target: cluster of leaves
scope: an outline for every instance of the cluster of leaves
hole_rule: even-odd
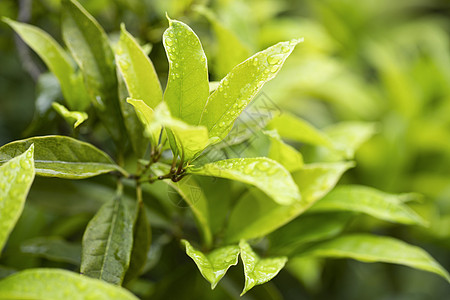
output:
[[[342,175],[353,166],[356,149],[375,133],[374,124],[365,122],[344,122],[319,130],[306,121],[286,112],[274,117],[249,106],[266,83],[275,77],[300,40],[280,42],[248,58],[244,46],[204,7],[197,8],[211,23],[222,49],[241,49],[235,57],[224,52],[216,63],[220,82],[209,82],[207,58],[197,35],[184,23],[168,18],[169,28],[164,32],[163,43],[169,62],[168,80],[163,93],[159,79],[144,47],[122,25],[119,42],[112,46],[104,30],[88,12],[74,0],[64,0],[62,4],[62,35],[68,52],[49,35],[36,27],[10,20],[5,20],[42,59],[58,81],[63,97],[63,103],[52,103],[53,108],[73,127],[74,138],[60,135],[34,137],[9,143],[0,148],[0,211],[2,219],[0,246],[4,246],[20,215],[26,216],[25,201],[60,211],[58,220],[62,225],[58,237],[44,236],[20,244],[20,251],[64,264],[58,268],[32,268],[14,274],[0,281],[0,295],[11,298],[61,298],[70,295],[100,299],[135,299],[134,295],[120,286],[124,286],[143,298],[163,294],[173,280],[159,270],[151,275],[161,259],[161,252],[168,249],[172,240],[181,245],[213,289],[220,286],[216,297],[235,293],[235,284],[224,277],[230,267],[242,262],[245,281],[241,296],[257,285],[268,282],[284,268],[308,282],[323,258],[353,258],[361,261],[396,263],[435,273],[450,281],[450,275],[424,250],[393,238],[348,230],[349,223],[362,213],[392,223],[424,226],[428,223],[405,203],[416,198],[411,194],[389,194],[362,185],[336,185]],[[306,164],[298,145],[315,154]],[[13,241],[9,241],[3,253],[7,257],[15,251]],[[72,212],[96,212],[87,224],[85,215]],[[262,123],[246,117],[254,112],[262,119]],[[48,178],[36,180],[29,196],[29,190],[35,175]],[[60,268],[79,270],[83,277]],[[83,228],[82,241],[73,235]],[[164,280],[153,282],[152,276],[161,276]],[[181,207],[178,197],[190,208]],[[153,225],[153,243],[151,236],[149,224]]]

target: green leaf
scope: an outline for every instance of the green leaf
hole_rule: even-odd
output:
[[[145,129],[141,121],[140,121],[136,111],[133,106],[126,101],[129,93],[128,92],[124,81],[123,76],[118,76],[118,86],[119,102],[123,117],[125,127],[133,150],[138,158],[143,158],[150,143],[150,139],[144,136]]]
[[[183,199],[189,206],[193,213],[200,228],[206,245],[210,246],[212,243],[212,235],[210,227],[210,218],[209,214],[208,203],[202,190],[193,176],[188,176],[177,182],[167,181],[163,181],[174,189]],[[152,169],[158,177],[159,176],[169,173],[170,166],[165,165],[158,163],[152,165]]]
[[[199,124],[207,127],[211,137],[218,137],[223,140],[232,128],[234,122],[244,109],[253,99],[265,83],[274,78],[280,69],[286,59],[301,40],[293,40],[289,42],[282,42],[268,48],[254,55],[235,67],[226,77],[222,79],[218,88],[209,96]]]
[[[261,259],[251,248],[243,239],[239,245],[241,258],[244,266],[245,284],[244,288],[241,294],[241,297],[243,295],[253,287],[267,282],[274,278],[285,265],[287,261],[287,257],[274,257]]]
[[[376,128],[373,123],[361,122],[357,122],[342,122],[326,128],[325,132],[332,141],[336,149],[340,149],[343,153],[345,159],[353,159],[356,151],[362,144],[373,136],[376,132]]]
[[[268,136],[271,142],[269,150],[268,157],[278,162],[284,166],[288,171],[292,172],[302,168],[304,163],[302,154],[296,150],[296,149],[282,141],[280,136],[276,130],[262,132]]]
[[[97,22],[79,3],[74,0],[64,0],[62,3],[62,31],[63,39],[83,73],[90,98],[96,110],[98,115],[110,133],[112,137],[119,145],[123,145],[122,135],[124,131],[121,112],[117,94],[118,90],[116,72],[114,61],[114,56],[110,46],[106,33]]]
[[[133,242],[133,217],[124,203],[122,197],[118,196],[103,205],[94,217],[89,223],[83,236],[82,245],[82,255],[80,273],[93,278],[97,278],[113,284],[120,285],[122,282],[129,265]]]
[[[419,247],[413,246],[396,239],[388,237],[377,236],[366,234],[349,234],[316,245],[310,248],[300,255],[305,256],[326,257],[333,258],[352,258],[364,262],[383,262],[403,265],[422,270],[435,273],[443,277],[450,283],[450,276],[448,272],[425,251]]]
[[[370,187],[354,185],[339,186],[318,202],[311,208],[311,211],[348,211],[361,212],[383,220],[405,224],[413,224],[426,225],[427,222],[423,219],[403,202],[404,195],[395,195],[385,193]]]
[[[77,244],[70,243],[64,240],[59,237],[39,237],[26,241],[21,244],[20,249],[21,253],[27,253],[32,254],[36,256],[42,257],[52,261],[61,262],[65,262],[73,264],[79,266],[81,259],[80,252],[81,254],[81,246]]]
[[[298,216],[310,207],[314,202],[318,200],[331,190],[345,171],[353,165],[350,163],[332,163],[327,164],[313,164],[305,165],[301,170],[297,171],[292,174],[295,182],[298,186],[302,197],[301,201],[290,205],[280,205],[276,203],[263,193],[255,189],[241,197],[230,214],[228,226],[225,235],[225,241],[230,243],[238,241],[241,239],[249,239],[263,236],[282,226]]]
[[[162,126],[170,129],[176,137],[176,141],[179,155],[184,152],[185,161],[188,161],[192,159],[199,153],[205,149],[210,143],[207,130],[204,126],[194,126],[172,117],[164,101],[159,104],[154,111],[141,100],[128,99],[127,101],[134,106],[141,121],[142,121],[146,128],[147,135],[152,136],[156,139],[156,134]]]
[[[228,269],[238,263],[238,258],[240,251],[240,247],[236,245],[225,246],[220,248],[215,249],[209,253],[205,254],[200,251],[196,250],[186,239],[181,241],[185,247],[187,255],[192,258],[195,263],[200,271],[203,277],[211,283],[211,289],[214,289],[218,283],[223,277],[226,273]]]
[[[207,18],[211,24],[215,35],[217,39],[217,50],[214,63],[215,69],[215,74],[220,78],[224,77],[235,66],[247,58],[250,54],[248,47],[241,42],[234,32],[227,28],[218,20],[216,15],[210,10],[203,6],[198,6],[194,8]]]
[[[147,259],[147,255],[150,248],[151,242],[151,232],[150,227],[145,209],[145,207],[142,202],[140,205],[138,204],[136,220],[133,229],[133,243],[132,250],[130,258],[130,263],[124,279],[125,284],[138,277],[146,263]]]
[[[3,20],[11,26],[20,36],[40,57],[43,60],[50,70],[57,78],[60,84],[63,95],[66,100],[68,105],[71,109],[84,111],[87,107],[89,102],[85,88],[81,78],[73,66],[69,57],[62,47],[48,34],[42,30],[34,26],[17,22],[4,18]]]
[[[277,162],[267,158],[261,157],[259,158],[236,158],[213,162],[199,167],[192,167],[187,169],[187,173],[194,174],[231,179],[247,183],[256,186],[267,194],[277,203],[283,205],[289,205],[300,201],[301,197],[298,189],[287,170]]]
[[[0,281],[0,293],[4,299],[16,300],[23,299],[65,299],[69,298],[75,300],[95,299],[102,300],[118,299],[123,300],[139,300],[132,293],[120,287],[108,284],[102,281],[82,276],[76,273],[59,269],[30,269],[14,274]]]
[[[113,171],[118,171],[126,175],[126,171],[117,166],[108,155],[92,145],[69,137],[61,136],[44,136],[42,137],[36,137],[12,142],[0,147],[0,164],[1,164],[11,159],[19,153],[24,152],[30,145],[35,144],[36,150],[34,155],[35,161],[36,174],[41,176],[78,179],[86,178]]]
[[[26,200],[27,195],[33,181],[35,173],[33,157],[34,151],[34,145],[31,144],[28,149],[21,154],[13,158],[1,166],[0,167],[0,214],[1,218],[0,227],[0,251],[2,250],[9,236],[21,214]]]
[[[122,23],[120,39],[116,51],[116,61],[120,71],[125,81],[129,94],[131,98],[143,100],[147,105],[154,109],[162,100],[162,88],[153,65],[150,59],[132,36],[126,29]]]
[[[268,128],[272,129],[276,129],[281,137],[294,141],[299,142],[322,146],[333,149],[333,145],[330,139],[323,133],[304,120],[297,117],[288,113],[284,113],[274,118],[268,125]]]
[[[307,243],[315,242],[331,238],[339,234],[343,231],[351,217],[351,214],[345,213],[323,213],[321,214],[311,214],[303,215],[290,222],[284,226],[273,232],[268,237],[270,244],[270,253],[282,253],[285,255],[289,255],[299,247]]]
[[[65,120],[75,128],[76,128],[80,125],[86,120],[88,119],[88,117],[87,113],[83,112],[75,111],[69,111],[66,107],[56,102],[52,102],[52,106]]]
[[[163,42],[169,62],[169,75],[166,89],[164,95],[164,100],[167,104],[172,115],[189,124],[198,125],[209,94],[209,86],[207,64],[207,60],[200,42],[195,33],[185,24],[179,21],[168,18],[170,27],[163,33]]]

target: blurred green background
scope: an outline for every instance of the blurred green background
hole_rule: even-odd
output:
[[[217,1],[173,0],[86,0],[80,2],[96,17],[114,41],[117,37],[120,23],[124,23],[132,34],[152,46],[150,56],[164,86],[169,66],[160,40],[167,25],[165,13],[190,25],[200,37],[210,64],[210,80],[220,80],[233,66],[254,53],[280,41],[301,37],[306,40],[294,51],[277,77],[264,88],[264,92],[280,109],[292,111],[321,129],[338,121],[375,121],[378,133],[362,146],[356,156],[357,167],[346,175],[342,181],[372,186],[388,192],[416,192],[423,195],[422,202],[414,204],[414,209],[431,222],[429,228],[405,227],[362,218],[351,226],[396,237],[424,248],[450,271],[450,1],[444,0],[324,0],[320,1],[268,0],[221,0]],[[37,56],[18,41],[6,24],[0,22],[0,145],[21,138],[64,131],[63,124],[49,104],[61,96],[51,76],[45,75],[46,69]],[[382,264],[364,264],[348,260],[327,262],[319,284],[307,284],[283,272],[274,280],[279,289],[272,298],[302,299],[450,299],[450,287],[445,281],[431,274],[414,271],[404,267]],[[36,25],[61,41],[59,21],[59,0],[1,0],[0,15]]]

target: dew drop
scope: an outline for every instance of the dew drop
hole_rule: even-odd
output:
[[[204,56],[201,57],[201,62],[205,62],[205,60],[206,60]]]
[[[228,96],[228,95],[225,91],[223,94],[224,98],[227,98]]]
[[[267,171],[270,167],[269,163],[267,162],[262,162],[258,164],[257,167],[259,170],[263,171]]]
[[[169,46],[173,46],[174,43],[172,39],[168,38],[166,40],[166,44]]]
[[[273,73],[275,73],[277,70],[278,72],[279,66],[280,65],[275,65],[271,67],[270,71]]]
[[[223,79],[223,84],[226,85],[230,84],[229,83],[228,79],[226,78]]]
[[[245,105],[246,107],[247,101],[245,100],[241,100],[241,102],[239,104],[239,108],[243,108]]]
[[[31,167],[30,163],[27,161],[21,161],[20,164],[23,169],[30,169]]]
[[[13,169],[17,168],[18,165],[17,164],[14,160],[12,163],[11,161],[10,167]]]
[[[288,46],[282,46],[282,47],[281,49],[283,53],[288,53],[290,49]]]
[[[220,124],[219,122],[219,127],[223,128],[223,126],[224,128],[226,124],[224,123],[226,122],[221,122]]]
[[[267,60],[269,64],[273,65],[278,63],[281,59],[280,56],[275,55],[271,55],[269,56],[268,56]]]
[[[174,37],[174,36],[173,32],[170,32],[169,35],[170,37]]]
[[[258,58],[255,57],[253,60],[253,65],[256,66],[259,64]]]
[[[247,165],[244,169],[244,174],[248,174],[247,175],[251,174],[254,170],[254,166],[251,164],[249,165]]]
[[[219,88],[219,92],[220,90],[222,93],[223,89],[223,86],[219,86],[218,90]]]

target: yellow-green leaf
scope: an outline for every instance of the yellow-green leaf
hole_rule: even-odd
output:
[[[350,235],[341,236],[325,242],[320,243],[301,253],[300,256],[308,256],[338,258],[352,258],[364,262],[383,262],[403,265],[437,274],[443,277],[450,283],[450,276],[448,272],[425,251],[418,247],[410,245],[402,241],[393,238],[364,234],[348,234]]]
[[[129,94],[131,98],[143,100],[148,106],[154,109],[162,100],[162,88],[153,65],[149,58],[133,37],[126,29],[122,23],[120,39],[116,51],[116,61],[120,71],[125,81]]]
[[[237,158],[218,161],[206,164],[200,167],[193,166],[187,170],[187,173],[231,179],[247,183],[256,186],[267,194],[277,203],[283,205],[289,205],[301,201],[301,196],[297,187],[291,177],[290,173],[281,165],[277,162],[264,157],[258,158]]]
[[[240,247],[236,245],[226,246],[219,248],[215,249],[209,253],[205,254],[200,251],[196,250],[187,240],[181,240],[182,244],[184,245],[186,250],[186,254],[191,257],[199,269],[203,277],[211,283],[211,289],[214,289],[218,283],[223,277],[226,273],[228,269],[238,263],[238,258],[240,251]]]
[[[169,76],[167,86],[164,95],[164,100],[167,104],[173,116],[191,125],[198,125],[207,99],[209,95],[209,86],[207,64],[207,60],[199,39],[189,26],[177,20],[172,20],[168,18],[170,27],[163,33],[163,42],[169,62]]]
[[[52,102],[52,106],[65,120],[75,128],[76,128],[80,125],[86,120],[88,119],[88,117],[87,113],[83,112],[75,111],[70,111],[64,106],[56,102]]]
[[[60,299],[83,300],[87,299],[106,300],[116,299],[125,300],[139,300],[132,293],[120,287],[109,284],[103,281],[86,277],[73,272],[60,269],[29,269],[24,271],[14,274],[0,281],[0,294],[3,299],[13,300],[26,299]]]
[[[26,150],[33,144],[35,145],[34,161],[35,163],[36,174],[41,176],[77,179],[86,178],[113,171],[118,171],[127,176],[127,172],[118,166],[107,154],[90,144],[65,136],[44,136],[40,137],[35,137],[23,140],[15,141],[0,147],[0,164],[4,163]]]
[[[33,156],[34,152],[34,146],[32,143],[27,150],[18,156],[13,158],[4,164],[0,166],[0,241],[0,253],[3,248],[9,236],[22,212],[28,192],[34,179],[35,173]]]
[[[285,265],[287,261],[287,257],[273,257],[261,259],[243,239],[239,245],[241,258],[244,266],[245,284],[244,288],[241,294],[241,297],[243,295],[253,287],[267,282],[274,278]]]
[[[235,67],[222,79],[218,88],[209,96],[205,106],[199,124],[207,127],[211,137],[216,137],[223,139],[228,134],[237,118],[248,104],[252,101],[264,84],[274,78],[287,58],[301,40],[293,40],[289,42],[281,42],[262,51],[257,53]]]

